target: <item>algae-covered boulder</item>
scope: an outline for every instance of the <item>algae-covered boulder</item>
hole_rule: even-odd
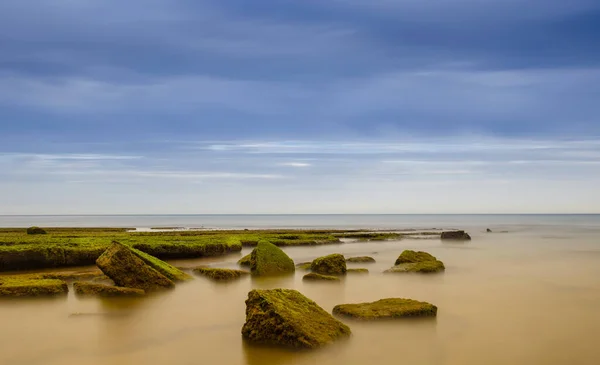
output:
[[[92,283],[88,282],[73,282],[73,288],[77,296],[87,296],[110,297],[139,297],[145,295],[145,291],[140,289],[112,286],[108,285]]]
[[[15,276],[10,276],[0,277],[0,297],[27,297],[50,296],[55,296],[66,295],[68,292],[68,287],[66,282],[56,279],[45,279],[27,275],[19,275]]]
[[[132,251],[129,247],[114,241],[112,244],[96,261],[97,266],[103,271],[105,275],[112,279],[117,286],[141,289],[147,292],[166,288],[170,288],[174,286],[174,282],[147,264]]]
[[[400,255],[395,262],[395,266],[396,265],[407,263],[414,263],[428,261],[435,261],[436,259],[434,256],[426,252],[421,251],[405,250]]]
[[[184,281],[192,279],[192,277],[175,267],[159,259],[144,252],[134,248],[130,248],[133,253],[145,263],[169,279],[173,281]]]
[[[445,267],[442,261],[437,260],[434,256],[426,252],[420,251],[404,250],[395,262],[395,266],[383,272],[386,273],[404,273],[408,272],[429,273],[444,271]]]
[[[444,240],[471,240],[471,239],[470,235],[463,230],[458,230],[460,231],[446,231],[441,233],[441,239]]]
[[[243,257],[239,260],[237,262],[238,265],[246,267],[250,267],[251,265],[251,253]]]
[[[393,319],[411,317],[427,317],[436,316],[437,310],[436,306],[426,302],[422,302],[410,299],[396,298],[388,298],[369,303],[345,304],[335,306],[333,310],[334,314],[362,320]]]
[[[311,266],[312,262],[304,262],[296,264],[296,268],[307,271],[311,269]]]
[[[351,334],[350,328],[336,319],[311,300],[295,290],[287,289],[274,289],[270,290],[251,290],[246,301],[246,321],[242,329],[242,334],[245,339],[255,343],[299,349],[312,349],[321,347]]]
[[[351,257],[346,259],[346,262],[351,263],[375,263],[376,261],[375,259],[369,256],[360,256],[358,257]]]
[[[324,275],[316,273],[309,273],[303,276],[303,281],[340,281],[339,277],[327,275]]]
[[[368,274],[369,272],[369,270],[365,268],[348,268],[347,270],[347,274]]]
[[[28,227],[26,231],[28,235],[45,234],[47,234],[47,232],[43,229],[39,227],[35,226],[31,227]]]
[[[201,267],[198,267],[193,269],[194,273],[199,275],[204,276],[215,281],[229,281],[241,278],[245,276],[250,274],[250,272],[246,271],[230,269]]]
[[[311,270],[316,273],[328,275],[341,275],[346,273],[347,269],[346,265],[346,261],[343,255],[339,254],[333,254],[321,257],[314,260],[311,265]]]
[[[251,254],[251,265],[250,267],[252,275],[261,276],[265,276],[286,274],[295,272],[295,266],[293,261],[283,250],[271,243],[266,241],[260,241]]]

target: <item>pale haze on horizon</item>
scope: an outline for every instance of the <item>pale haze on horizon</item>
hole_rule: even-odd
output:
[[[159,214],[428,213],[600,213],[600,46],[600,2],[587,0],[561,1],[398,1],[334,0],[297,2],[189,1],[25,1],[8,0],[0,2],[0,214]]]

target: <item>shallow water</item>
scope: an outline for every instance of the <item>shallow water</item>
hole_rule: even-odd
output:
[[[372,255],[378,262],[374,264],[353,264],[349,266],[370,268],[370,275],[348,275],[342,283],[303,283],[301,270],[294,277],[261,279],[246,278],[230,284],[217,284],[201,278],[179,286],[174,291],[141,299],[116,300],[78,299],[70,293],[67,298],[47,300],[22,300],[0,301],[1,345],[0,364],[23,365],[41,365],[76,364],[80,365],[181,364],[245,364],[249,365],[278,364],[447,364],[451,365],[510,364],[597,364],[600,358],[600,254],[600,228],[589,226],[584,228],[568,226],[549,226],[507,227],[508,233],[484,233],[484,226],[470,232],[474,240],[468,243],[443,243],[439,240],[411,240],[346,244],[315,247],[286,248],[287,252],[297,263],[337,251],[346,255]],[[437,319],[366,323],[344,320],[353,330],[352,338],[314,352],[294,352],[250,346],[243,342],[240,332],[245,316],[245,298],[251,288],[296,288],[330,312],[335,304],[378,300],[385,297],[405,297],[431,302],[439,307]],[[446,263],[446,273],[433,275],[382,274],[405,248],[427,250]],[[246,249],[240,254],[210,259],[177,261],[177,265],[188,266],[208,264],[218,267],[235,267],[236,260],[250,250]]]

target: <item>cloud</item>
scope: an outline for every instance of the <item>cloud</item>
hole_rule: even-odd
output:
[[[281,166],[296,167],[300,168],[313,166],[309,163],[303,162],[286,162],[280,164]]]

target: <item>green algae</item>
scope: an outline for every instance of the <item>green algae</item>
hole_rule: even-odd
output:
[[[282,249],[267,241],[261,241],[251,253],[251,265],[250,267],[252,275],[259,276],[265,276],[287,274],[295,272],[295,266],[293,261]]]
[[[215,281],[230,281],[235,280],[251,274],[247,271],[230,269],[216,268],[198,267],[191,270],[196,274],[206,277]]]
[[[369,256],[360,256],[358,257],[351,257],[346,259],[346,262],[351,263],[375,263],[376,261],[375,259]]]
[[[320,257],[312,261],[311,266],[311,270],[316,273],[328,275],[341,275],[345,274],[347,269],[346,265],[346,261],[343,255],[339,254],[333,254],[321,257]]]
[[[427,302],[422,302],[410,299],[398,298],[388,298],[368,303],[346,304],[338,305],[333,308],[333,314],[363,320],[397,319],[411,317],[432,317],[437,315],[437,307]]]
[[[156,270],[169,279],[173,281],[183,281],[190,280],[193,278],[187,274],[173,266],[157,258],[135,248],[131,248],[131,250],[134,254],[148,265]]]
[[[430,254],[426,252],[421,251],[405,250],[401,254],[396,260],[395,265],[407,263],[414,263],[428,261],[434,261],[437,259]]]
[[[434,261],[428,261],[413,263],[408,263],[396,265],[389,269],[384,271],[384,273],[407,273],[411,272],[418,273],[434,273],[443,271],[446,269],[442,261],[436,260]]]
[[[248,254],[237,261],[237,264],[244,267],[250,267],[251,265],[251,254]]]
[[[0,277],[0,297],[27,297],[50,296],[57,296],[66,295],[68,292],[68,287],[66,282],[56,279],[47,279],[36,277],[29,275],[17,275],[15,276],[6,276]]]
[[[246,301],[246,321],[242,328],[242,336],[248,341],[253,343],[278,346],[297,349],[314,349],[324,346],[344,337],[348,337],[351,333],[350,328],[333,317],[316,303],[295,290],[287,289],[274,289],[270,290],[251,290]]]
[[[139,297],[145,295],[145,291],[140,289],[122,287],[100,284],[85,282],[73,282],[73,288],[76,295],[81,296],[113,297]]]
[[[346,274],[368,274],[369,272],[369,270],[365,268],[348,268],[346,272],[348,273]]]
[[[303,276],[303,281],[340,281],[339,277],[327,275],[324,275],[316,273],[309,273]]]

